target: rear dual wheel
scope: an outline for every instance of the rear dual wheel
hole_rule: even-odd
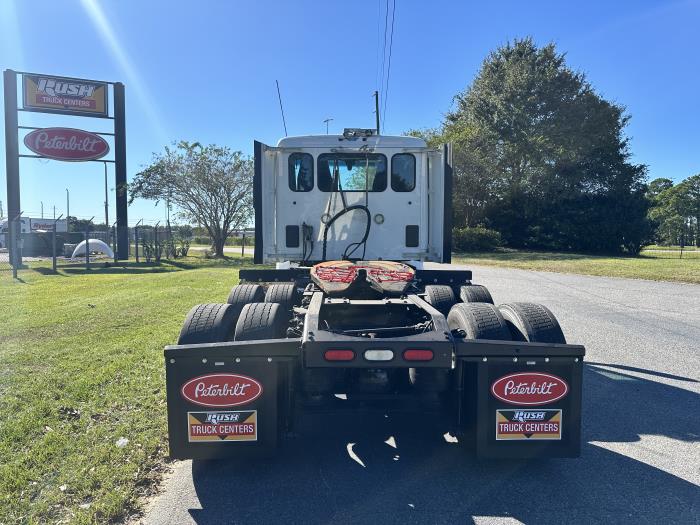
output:
[[[425,288],[425,300],[444,315],[448,313],[457,300],[451,287],[446,285],[427,285]]]
[[[448,315],[447,320],[450,329],[459,332],[461,336],[467,339],[511,340],[518,341],[565,344],[565,338],[557,320],[550,310],[542,305],[534,303],[519,303],[502,304],[498,307],[487,303],[459,303],[453,306]]]
[[[499,309],[505,320],[514,341],[519,341],[566,344],[566,340],[558,321],[552,312],[545,306],[534,303],[519,302],[500,305]]]
[[[493,298],[487,288],[482,285],[469,285],[460,287],[460,299],[465,303],[485,303],[494,304]]]
[[[232,340],[234,331],[240,310],[236,306],[229,304],[201,304],[193,307],[187,315],[178,339],[178,344],[182,345],[187,344],[212,343]]]
[[[281,338],[286,336],[287,321],[298,296],[294,283],[271,284],[266,291],[259,284],[240,284],[233,287],[225,304],[214,303],[197,305],[191,309],[186,318],[180,333],[178,344],[190,344]]]
[[[465,303],[485,303],[494,304],[493,299],[487,288],[482,285],[467,285],[460,287],[459,298],[456,298],[453,290],[450,286],[444,285],[427,285],[425,288],[425,300],[444,315],[447,315],[453,306],[460,300]]]

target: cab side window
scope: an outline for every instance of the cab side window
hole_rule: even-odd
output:
[[[416,182],[416,161],[415,156],[409,153],[397,154],[392,157],[391,166],[391,186],[394,191],[399,192],[409,192],[414,190]]]
[[[314,164],[312,155],[307,153],[291,153],[288,159],[288,174],[289,188],[295,192],[307,192],[312,190],[314,186]]]

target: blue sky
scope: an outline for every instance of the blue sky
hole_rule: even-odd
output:
[[[275,83],[279,79],[290,135],[326,132],[323,120],[331,116],[330,132],[339,132],[344,127],[372,127],[374,122],[372,92],[377,88],[381,57],[385,0],[345,2],[323,1],[110,1],[0,0],[0,68],[122,82],[126,83],[127,149],[129,179],[170,141],[183,139],[222,144],[251,154],[254,138],[273,145],[283,134]],[[591,83],[603,96],[626,106],[632,118],[627,131],[635,161],[649,165],[649,178],[668,177],[677,181],[700,172],[700,78],[700,1],[539,2],[425,2],[397,0],[390,79],[384,132],[398,134],[408,129],[437,126],[451,105],[452,97],[470,83],[488,52],[513,38],[531,36],[540,44],[552,41],[567,54],[569,65],[586,73]],[[37,217],[43,200],[45,217],[65,212],[65,188],[71,192],[71,215],[103,218],[103,165],[96,163],[66,163],[28,159],[21,161],[22,210]],[[24,113],[20,115],[20,125],[75,127],[107,132],[110,121]],[[163,220],[164,208],[145,201],[130,206],[128,222]],[[6,210],[4,161],[0,197]],[[4,160],[4,128],[0,127],[0,151]],[[114,191],[110,191],[111,214],[114,221]]]

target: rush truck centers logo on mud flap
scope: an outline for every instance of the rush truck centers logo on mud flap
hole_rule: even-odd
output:
[[[184,398],[194,404],[210,407],[230,407],[242,405],[252,402],[262,394],[263,388],[259,382],[249,377],[236,374],[220,373],[200,376],[187,381],[181,388],[181,393]]]
[[[206,412],[188,412],[188,437],[190,442],[250,441],[257,441],[257,410],[250,411]]]
[[[541,410],[525,410],[509,409],[496,411],[496,440],[561,440],[562,410],[545,409]]]
[[[539,405],[548,404],[558,400],[567,395],[569,388],[564,380],[554,375],[534,372],[530,373],[515,373],[504,376],[494,382],[491,389],[493,395],[498,399],[508,404],[521,405]]]

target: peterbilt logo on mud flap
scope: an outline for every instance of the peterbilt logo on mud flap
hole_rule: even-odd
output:
[[[552,403],[566,396],[569,390],[567,383],[562,379],[551,374],[531,372],[509,374],[498,379],[492,384],[491,391],[496,398],[508,404],[521,405],[540,405]]]
[[[263,391],[263,387],[257,380],[243,375],[223,373],[200,376],[189,380],[181,387],[181,393],[184,398],[194,404],[211,407],[229,407],[243,405],[251,402],[260,397]]]

